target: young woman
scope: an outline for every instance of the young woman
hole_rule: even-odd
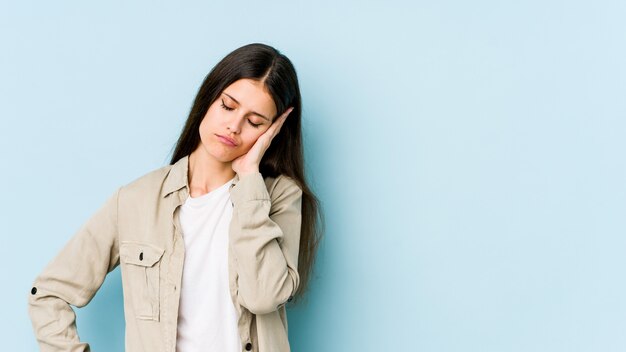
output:
[[[262,44],[250,44],[233,51],[214,67],[203,82],[175,148],[170,164],[150,172],[116,190],[99,210],[88,220],[35,280],[29,295],[29,313],[41,351],[89,351],[89,345],[79,340],[72,306],[82,307],[89,303],[110,271],[121,265],[126,327],[126,352],[261,351],[290,351],[285,304],[303,295],[309,281],[321,231],[317,221],[321,220],[318,201],[305,182],[301,126],[301,100],[296,72],[289,59],[272,47]]]

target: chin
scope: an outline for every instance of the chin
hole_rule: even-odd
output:
[[[213,158],[218,161],[224,163],[229,163],[233,161],[233,160],[237,158],[230,155],[219,154],[214,154],[212,153]]]
[[[233,160],[237,157],[233,151],[229,151],[223,148],[221,144],[216,143],[214,144],[212,143],[204,146],[205,152],[207,155],[218,161],[223,162],[229,162]]]
[[[215,152],[215,151],[210,153],[211,156],[216,160],[223,163],[230,163],[240,155],[235,155],[231,153],[224,153],[219,151]]]

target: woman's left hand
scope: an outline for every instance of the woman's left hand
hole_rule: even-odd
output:
[[[245,174],[259,172],[259,164],[265,152],[269,147],[272,140],[279,132],[284,122],[289,114],[293,109],[293,107],[289,107],[281,116],[277,118],[263,134],[259,137],[255,143],[247,153],[240,156],[232,161],[231,167],[240,177]]]

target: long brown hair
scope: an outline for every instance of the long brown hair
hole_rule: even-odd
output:
[[[263,82],[273,98],[279,117],[288,107],[294,106],[290,114],[264,154],[258,169],[264,177],[268,176],[275,177],[282,174],[295,180],[302,190],[302,219],[298,263],[298,271],[300,278],[300,284],[294,296],[294,304],[302,298],[306,292],[313,272],[313,267],[322,232],[323,222],[319,201],[310,189],[306,181],[304,171],[304,157],[301,127],[301,98],[296,71],[290,60],[273,47],[258,42],[240,47],[223,58],[206,76],[196,96],[190,112],[176,145],[170,164],[174,163],[195,150],[200,142],[199,126],[209,107],[219,96],[224,89],[239,79],[247,78]]]

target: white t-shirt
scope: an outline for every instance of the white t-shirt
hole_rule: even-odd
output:
[[[229,189],[234,179],[204,195],[195,198],[189,197],[180,209],[180,218],[185,246],[185,253],[178,320],[176,352],[237,352],[241,351],[241,343],[237,325],[236,311],[230,296],[228,269],[228,249],[229,227],[232,216],[232,206]]]

